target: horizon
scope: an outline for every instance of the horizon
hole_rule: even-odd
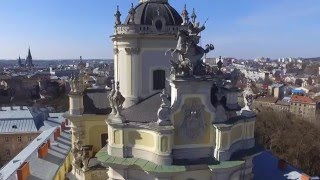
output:
[[[273,59],[288,57],[300,57],[311,58],[320,56],[317,47],[317,40],[320,40],[320,35],[317,31],[320,27],[319,23],[316,23],[320,17],[320,1],[314,0],[309,0],[305,2],[285,0],[281,1],[275,0],[260,2],[252,0],[247,0],[242,2],[210,0],[203,0],[202,3],[184,0],[178,2],[172,0],[168,2],[181,14],[185,2],[190,16],[194,7],[198,16],[197,20],[202,24],[208,18],[206,29],[202,34],[201,44],[213,43],[217,49],[207,55],[210,57],[232,57],[242,59],[252,59],[260,57],[269,57]],[[24,1],[12,0],[1,2],[0,11],[0,26],[5,28],[0,28],[0,59],[16,60],[19,56],[26,57],[29,45],[34,60],[44,60],[77,59],[80,55],[86,59],[113,59],[113,51],[112,42],[110,37],[113,33],[115,6],[120,5],[121,19],[123,23],[131,4],[138,5],[138,0],[105,1],[101,0],[93,0],[89,2],[72,0],[68,1],[59,0],[48,2],[37,0]]]

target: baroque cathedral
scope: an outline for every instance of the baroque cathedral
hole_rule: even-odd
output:
[[[195,10],[189,17],[186,5],[181,15],[169,4],[168,0],[140,0],[137,6],[132,5],[130,10],[125,20],[121,21],[121,14],[118,7],[115,16],[115,25],[112,37],[114,48],[114,80],[110,88],[101,89],[91,88],[85,69],[81,70],[80,74],[70,80],[71,90],[69,94],[70,108],[64,116],[71,121],[73,162],[71,175],[76,179],[92,180],[105,179],[143,179],[180,180],[252,179],[253,157],[258,153],[254,137],[255,115],[251,110],[252,99],[249,88],[242,94],[246,107],[241,107],[238,103],[238,96],[240,92],[236,87],[236,78],[226,81],[226,75],[221,71],[222,62],[218,63],[218,67],[211,67],[204,63],[202,59],[206,53],[215,49],[213,45],[209,44],[204,47],[199,46],[201,32],[206,28],[198,22]]]

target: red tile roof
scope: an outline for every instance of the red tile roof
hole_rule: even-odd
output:
[[[313,100],[310,98],[306,96],[297,95],[293,95],[291,98],[291,102],[294,103],[298,103],[311,104],[315,104],[314,100]]]

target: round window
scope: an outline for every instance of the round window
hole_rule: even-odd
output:
[[[162,21],[161,20],[157,20],[155,23],[156,28],[157,30],[161,30],[163,26]]]

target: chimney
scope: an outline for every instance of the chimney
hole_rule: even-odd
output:
[[[47,140],[48,148],[48,150],[51,146],[50,141],[50,139]]]
[[[66,125],[65,127],[65,122],[62,122],[61,125],[61,131],[64,131],[66,128],[65,129]]]
[[[30,171],[29,162],[24,162],[17,170],[17,179],[20,180],[27,180],[28,176],[30,176]]]
[[[58,138],[59,136],[60,138],[60,128],[59,127],[55,130],[54,135],[54,140],[55,142]]]
[[[47,156],[48,154],[48,143],[43,143],[38,149],[38,158],[43,158]]]

